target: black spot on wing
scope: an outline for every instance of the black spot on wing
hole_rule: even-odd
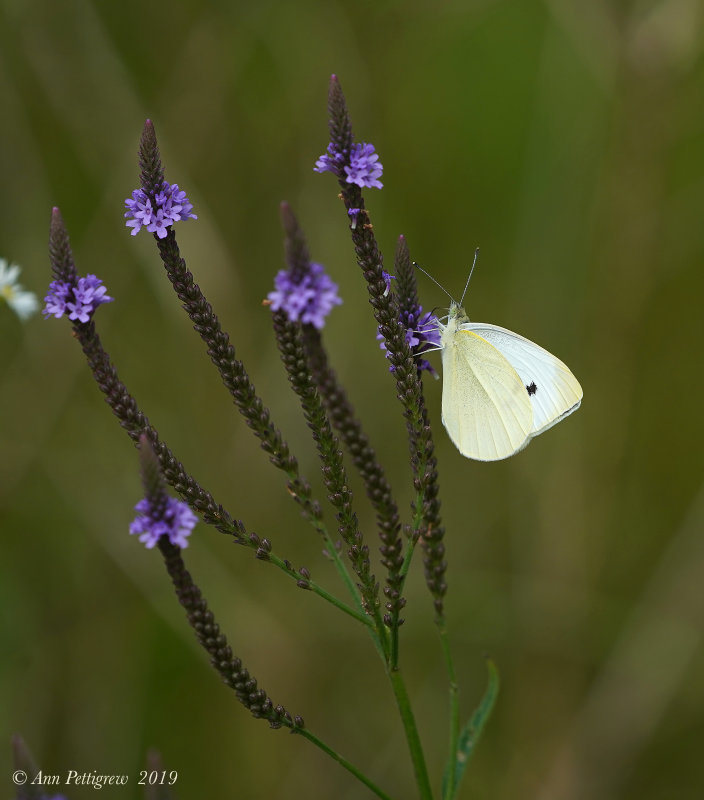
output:
[[[534,383],[536,382],[531,382],[530,384],[526,386],[527,391],[530,396],[535,395],[537,392],[538,386]]]

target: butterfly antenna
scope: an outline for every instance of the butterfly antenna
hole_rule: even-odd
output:
[[[479,249],[478,246],[475,250],[474,258],[472,266],[460,301],[459,305],[462,306],[474,269],[476,265],[479,253]]]
[[[446,294],[447,294],[450,300],[454,302],[454,300],[451,294],[431,275],[421,267],[419,265],[417,262],[413,262],[413,266],[419,270],[442,290]]]

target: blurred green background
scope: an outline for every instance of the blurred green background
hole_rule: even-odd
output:
[[[345,299],[324,330],[329,351],[406,510],[411,499],[405,430],[331,177],[311,170],[327,143],[326,96],[329,73],[339,74],[359,140],[374,142],[385,168],[383,191],[365,193],[389,265],[398,234],[406,235],[413,257],[455,294],[461,291],[476,245],[482,252],[466,304],[471,318],[510,327],[565,359],[585,388],[582,410],[511,460],[485,465],[461,458],[440,426],[440,382],[425,381],[437,446],[449,565],[447,609],[466,718],[485,686],[484,652],[497,660],[503,680],[501,698],[466,778],[462,798],[557,800],[700,798],[704,795],[704,426],[701,422],[704,258],[704,11],[699,0],[404,2],[120,2],[0,0],[0,178],[5,200],[0,222],[0,255],[23,265],[22,284],[42,296],[50,278],[46,248],[51,205],[62,208],[80,272],[98,272],[117,301],[98,313],[99,333],[130,390],[187,468],[237,516],[332,591],[343,591],[266,457],[235,411],[166,281],[151,237],[130,237],[122,216],[124,199],[137,185],[136,145],[145,117],[154,119],[168,178],[186,188],[200,219],[176,228],[182,251],[316,490],[322,496],[315,453],[277,356],[264,299],[283,260],[277,204],[287,199],[306,230],[313,257],[326,265]],[[0,503],[3,550],[0,560],[0,695],[2,792],[11,796],[9,734],[20,731],[45,769],[130,774],[130,788],[103,790],[114,797],[141,798],[133,779],[154,747],[179,775],[177,798],[363,798],[371,795],[313,747],[250,718],[211,670],[185,622],[159,558],[126,533],[140,492],[136,452],[101,399],[66,322],[20,321],[0,306]],[[398,798],[416,796],[403,735],[382,670],[363,631],[211,529],[198,526],[186,559],[237,652],[267,691]],[[436,787],[444,758],[447,724],[445,676],[419,558],[409,582],[402,646],[404,668]],[[372,514],[355,479],[360,520],[376,553]],[[438,288],[419,276],[425,308],[447,303]],[[65,792],[71,800],[96,796],[86,787]]]

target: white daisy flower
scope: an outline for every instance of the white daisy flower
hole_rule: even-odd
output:
[[[36,295],[32,292],[23,290],[17,282],[21,269],[18,265],[14,264],[9,265],[5,259],[0,258],[0,299],[5,300],[12,310],[23,320],[28,318],[38,310],[39,304]]]

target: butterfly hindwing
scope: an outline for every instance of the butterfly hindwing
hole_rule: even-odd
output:
[[[528,339],[501,327],[488,324],[467,322],[459,325],[459,330],[474,333],[493,345],[506,358],[520,378],[530,399],[533,410],[533,422],[530,437],[538,435],[577,409],[581,403],[582,391],[580,384],[565,364],[550,353]]]

